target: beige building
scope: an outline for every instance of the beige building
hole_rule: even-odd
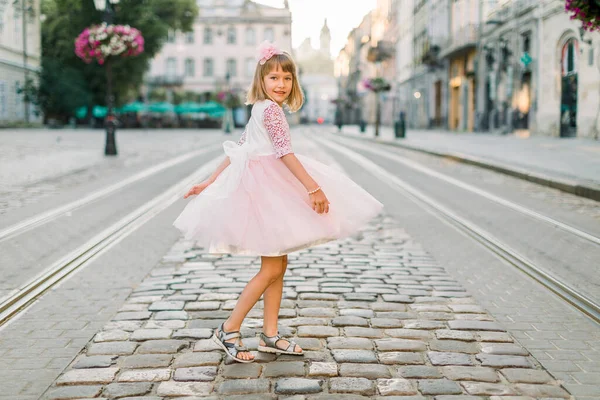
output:
[[[172,32],[160,53],[152,61],[146,82],[149,87],[162,86],[178,90],[191,91],[200,93],[213,92],[229,88],[243,92],[250,86],[258,58],[257,48],[265,39],[274,42],[276,46],[288,52],[292,52],[291,37],[291,14],[287,0],[283,8],[270,7],[247,0],[197,0],[200,12],[194,26],[194,31],[188,33]]]
[[[41,54],[41,38],[40,5],[39,0],[20,0],[16,1],[0,1],[0,126],[24,122],[40,122],[41,118],[32,104],[24,102],[23,95],[19,93],[24,86],[26,79],[31,79],[35,82],[36,76],[39,71]]]

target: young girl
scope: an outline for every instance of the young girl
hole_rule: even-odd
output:
[[[243,346],[239,331],[246,315],[260,298],[264,297],[264,320],[258,350],[272,353],[302,355],[302,349],[292,341],[281,338],[278,334],[277,325],[288,253],[351,235],[381,211],[383,205],[343,174],[312,159],[294,154],[291,145],[290,132],[282,106],[287,106],[292,113],[302,107],[303,97],[297,77],[296,66],[290,55],[279,50],[267,41],[259,47],[260,57],[247,98],[248,104],[253,104],[250,119],[238,144],[228,141],[224,143],[225,160],[207,180],[192,187],[184,197],[200,195],[189,203],[173,224],[189,239],[193,239],[210,253],[222,253],[261,256],[261,269],[244,288],[230,317],[216,329],[213,338],[228,356],[239,362],[253,362],[254,356]]]

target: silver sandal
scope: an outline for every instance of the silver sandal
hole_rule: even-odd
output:
[[[212,337],[213,341],[221,347],[225,351],[228,356],[232,358],[236,361],[242,363],[251,363],[255,361],[254,359],[246,360],[236,356],[241,352],[250,352],[245,346],[239,346],[241,335],[239,331],[227,332],[223,329],[224,322],[219,327],[214,333]],[[235,339],[233,338],[239,339],[232,343],[226,341],[228,340]]]
[[[261,340],[265,343],[265,346],[258,344],[258,351],[269,353],[281,354],[292,355],[304,355],[303,351],[299,352],[294,351],[297,345],[296,343],[290,340],[281,338],[279,334],[270,337],[265,335],[266,334],[262,333],[260,335]],[[286,349],[282,349],[276,346],[276,343],[280,340],[284,340],[290,343]]]

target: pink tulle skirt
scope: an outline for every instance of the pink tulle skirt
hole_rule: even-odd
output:
[[[223,253],[260,256],[278,256],[319,244],[345,237],[356,232],[381,211],[383,205],[341,172],[310,158],[297,155],[306,170],[319,184],[330,201],[329,214],[318,214],[312,209],[306,189],[283,163],[273,155],[256,157],[249,160],[237,179],[229,166],[222,172],[215,182],[188,204],[173,225],[183,232],[186,239],[193,240],[209,253]],[[234,188],[228,187],[227,180],[236,180]]]

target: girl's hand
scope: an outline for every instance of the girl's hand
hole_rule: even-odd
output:
[[[313,194],[309,195],[312,208],[319,214],[328,213],[329,209],[329,202],[327,198],[322,189]]]
[[[190,196],[199,194],[209,186],[212,182],[208,180],[205,181],[199,184],[195,185],[184,195],[184,199],[189,197]]]

